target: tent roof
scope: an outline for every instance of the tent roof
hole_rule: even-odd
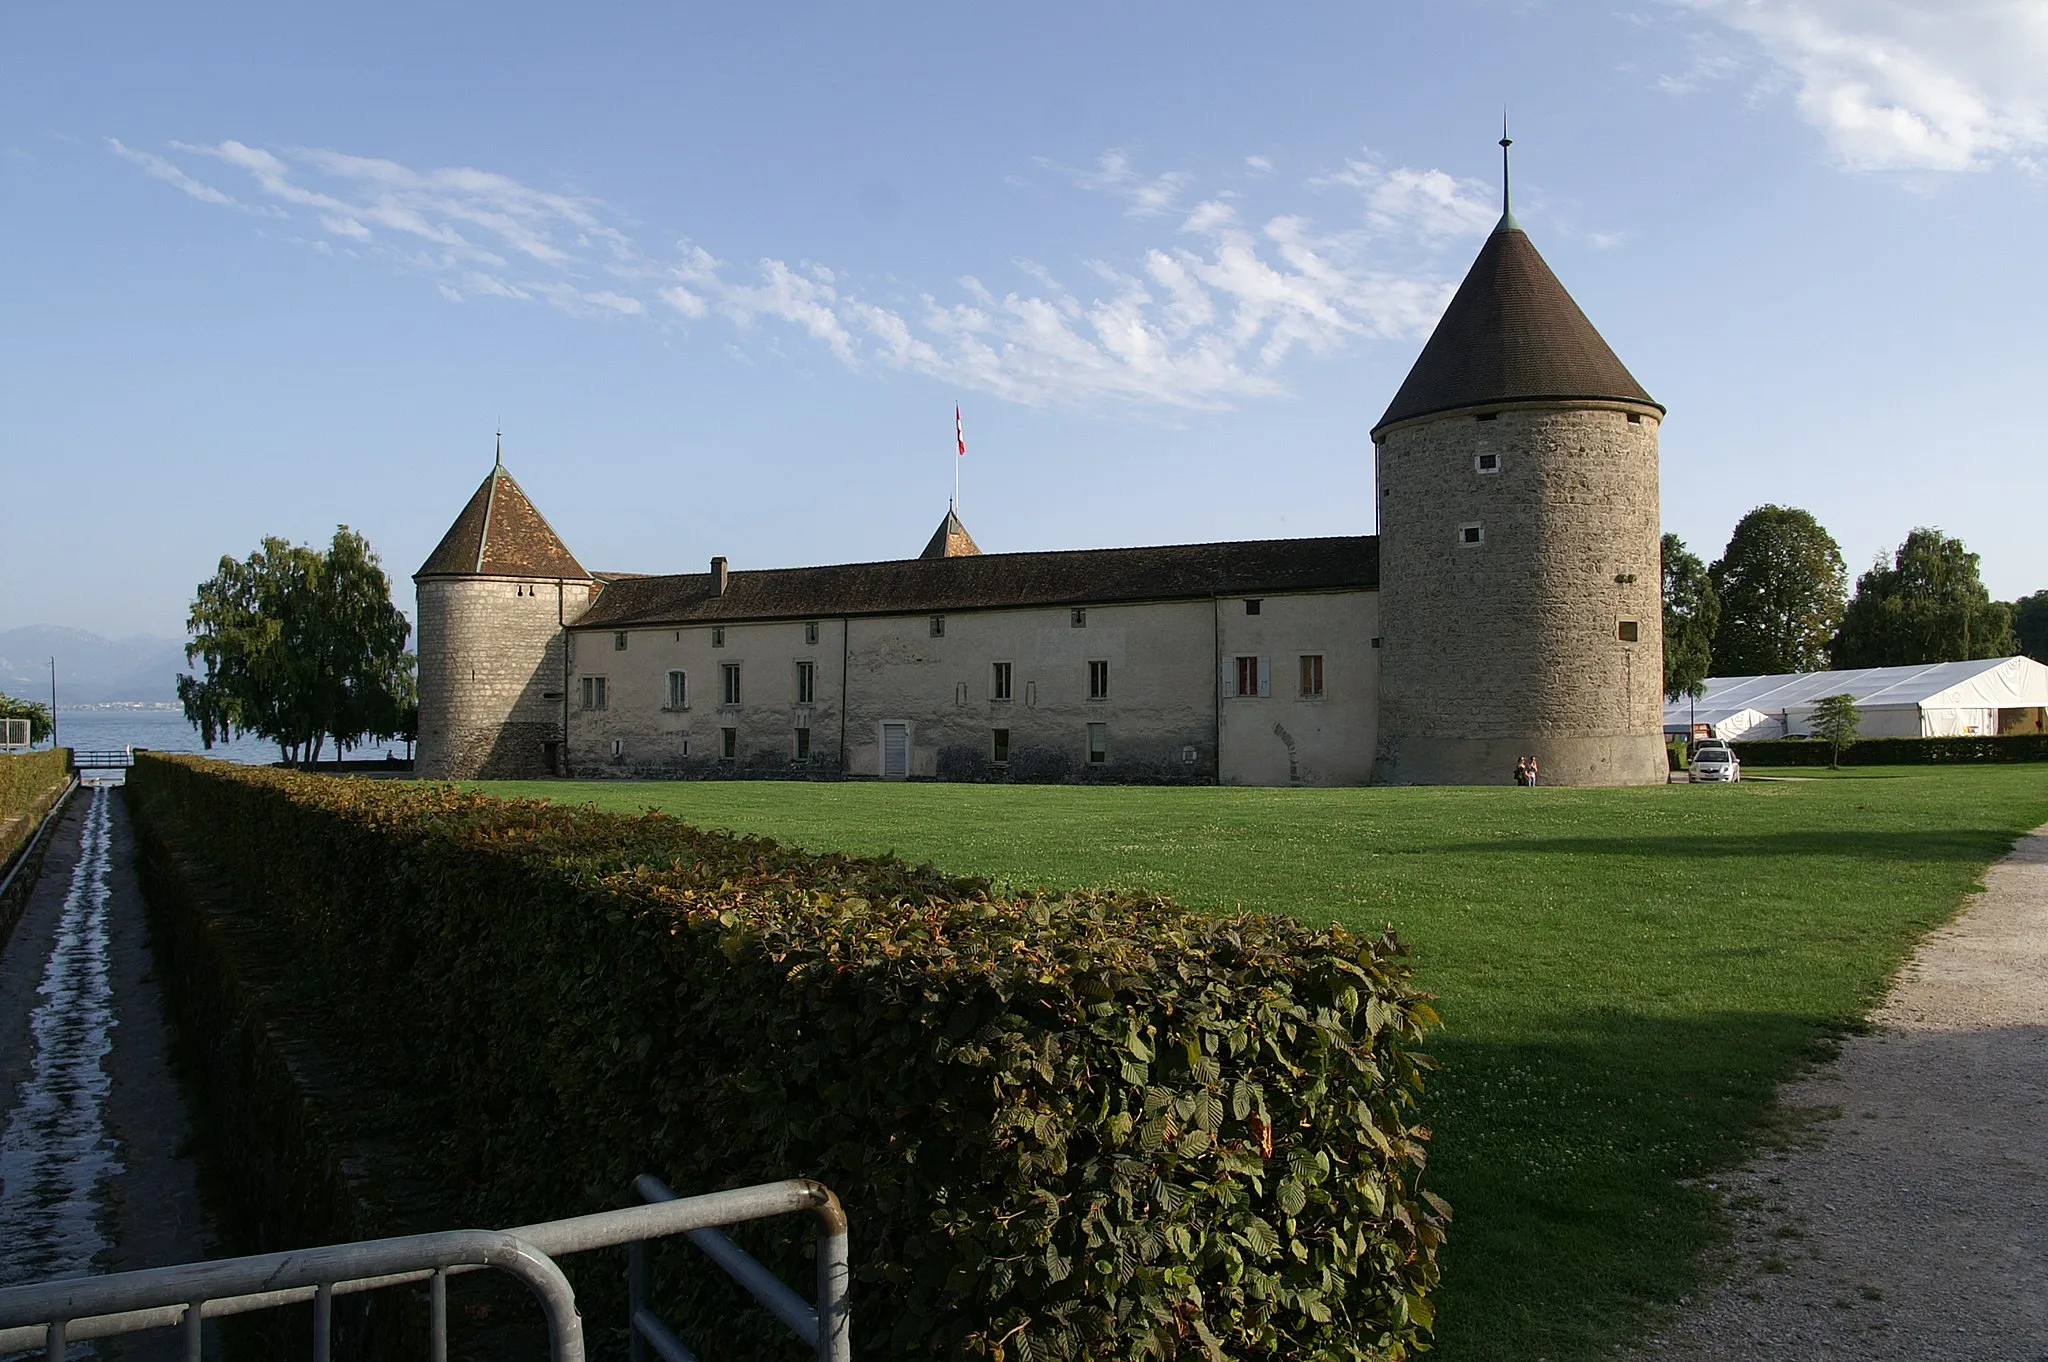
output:
[[[587,573],[502,464],[496,464],[414,578],[457,576],[557,577],[575,580],[589,580]]]
[[[2048,707],[2048,666],[2023,656],[1997,659],[1879,668],[1707,679],[1707,693],[1695,703],[1682,698],[1666,704],[1666,723],[1692,721],[1716,724],[1748,708],[1769,714],[1809,708],[1827,696],[1848,693],[1860,708],[1915,707],[1924,709]]]

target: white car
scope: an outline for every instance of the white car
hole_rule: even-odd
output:
[[[1690,767],[1690,780],[1697,783],[1710,782],[1735,782],[1740,780],[1740,763],[1729,747],[1719,744],[1702,744],[1693,754]]]

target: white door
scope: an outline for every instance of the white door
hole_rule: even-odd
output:
[[[907,779],[909,764],[909,725],[905,723],[886,723],[882,724],[882,776],[886,779]]]

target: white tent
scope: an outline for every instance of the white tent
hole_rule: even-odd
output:
[[[1744,677],[1708,678],[1706,694],[1696,702],[1683,697],[1665,706],[1665,731],[1685,733],[1695,723],[1708,725],[1714,736],[1726,740],[1753,740],[1810,734],[1813,708],[1824,696],[1851,694],[1862,716],[1858,735],[1865,738],[1993,734],[2011,730],[2040,731],[2048,701],[2048,667],[2025,656],[1969,662]]]

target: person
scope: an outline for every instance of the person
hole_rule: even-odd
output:
[[[1528,761],[1527,757],[1518,757],[1517,763],[1514,773],[1514,781],[1519,786],[1526,786],[1529,782]]]
[[[1527,770],[1528,784],[1533,787],[1539,783],[1539,766],[1537,758],[1532,754],[1527,759]]]

